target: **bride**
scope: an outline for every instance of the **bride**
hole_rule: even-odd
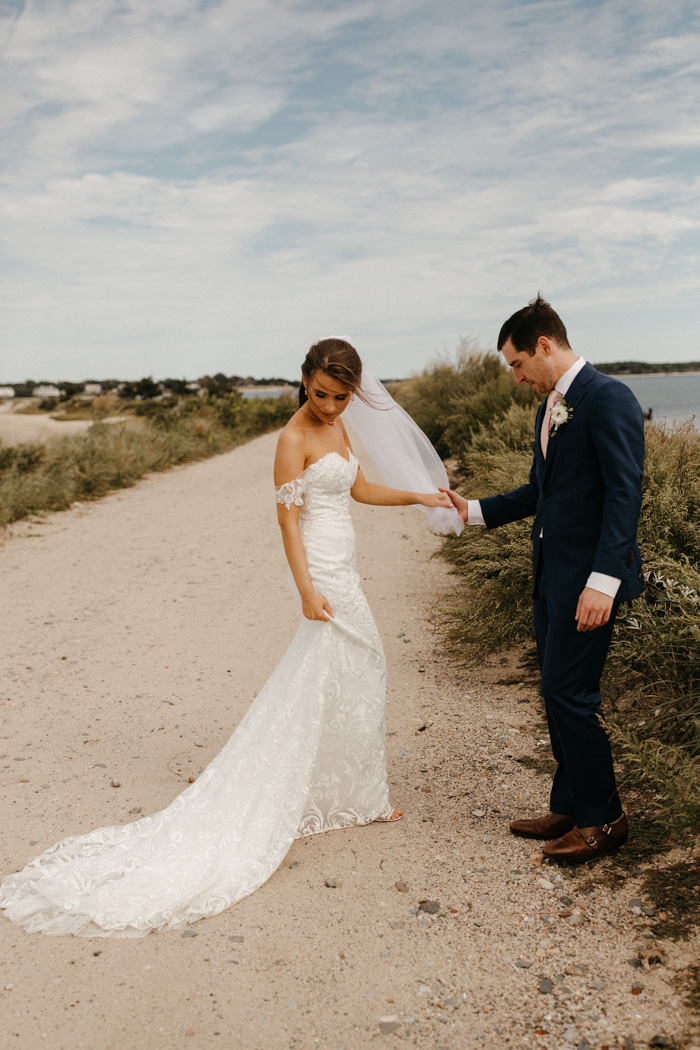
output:
[[[385,666],[382,645],[355,568],[355,543],[348,498],[378,506],[420,505],[442,532],[462,525],[447,496],[435,490],[447,484],[442,465],[427,439],[378,382],[363,374],[361,360],[349,342],[328,338],[312,346],[301,368],[300,407],[280,435],[275,462],[275,493],[285,552],[303,614],[296,637],[226,745],[197,779],[164,810],[126,825],[106,827],[61,841],[0,885],[0,905],[9,919],[31,932],[136,938],[158,929],[176,929],[219,912],[259,888],[279,866],[295,838],[329,830],[400,818],[389,802],[384,744]],[[374,484],[365,479],[341,418],[345,413],[383,478],[394,484],[416,479],[428,493]]]

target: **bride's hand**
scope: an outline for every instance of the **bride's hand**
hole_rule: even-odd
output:
[[[316,620],[325,621],[335,616],[328,602],[322,595],[315,591],[302,601],[302,612],[305,617],[311,620]]]
[[[418,502],[422,505],[428,507],[439,507],[452,508],[453,504],[449,496],[443,491],[435,493],[423,493],[417,494],[419,498]]]

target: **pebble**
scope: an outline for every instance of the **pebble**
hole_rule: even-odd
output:
[[[540,993],[545,994],[552,994],[553,990],[553,983],[549,978],[545,978],[540,981],[539,989]]]
[[[438,901],[430,900],[419,902],[419,911],[429,914],[437,914],[440,909],[440,905]]]
[[[121,787],[121,783],[120,781],[116,779],[112,779],[111,781],[111,785],[113,788],[117,788]]]
[[[602,990],[605,986],[605,982],[598,980],[592,980],[588,987],[592,990]]]
[[[537,884],[542,888],[550,890],[555,888],[555,885],[549,880],[545,878],[537,878]]]
[[[650,1040],[649,1044],[651,1047],[664,1048],[672,1048],[674,1044],[672,1039],[663,1035],[656,1035]]]
[[[474,809],[471,811],[473,815],[477,817],[481,817],[485,816],[485,810],[481,809]]]
[[[398,892],[405,893],[409,893],[409,887],[406,883],[401,881],[395,882],[395,887]]]
[[[130,814],[138,814],[142,812],[142,807],[138,806],[131,809],[129,811]]]
[[[404,924],[400,921],[396,921],[396,922],[391,923],[391,928],[394,929],[402,929]]]
[[[640,959],[635,957],[636,958],[631,958],[627,960],[628,964],[632,967],[637,969],[642,968],[642,963]]]
[[[392,1021],[390,1022],[381,1022],[379,1026],[380,1034],[385,1035],[391,1034],[397,1030],[400,1024],[396,1021]]]
[[[634,914],[641,915],[643,906],[641,899],[635,898],[629,901],[629,906]]]
[[[331,877],[327,877],[325,881],[325,886],[328,888],[337,888],[337,883],[335,879]]]
[[[515,962],[516,966],[523,969],[529,969],[533,964],[532,960],[526,959],[520,959]]]
[[[181,935],[181,939],[190,938],[194,938],[198,936],[197,932],[186,930]]]

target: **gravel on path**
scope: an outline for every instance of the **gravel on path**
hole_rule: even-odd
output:
[[[467,673],[447,659],[432,624],[431,605],[452,588],[448,568],[433,556],[439,544],[416,511],[355,507],[360,569],[388,654],[387,746],[393,805],[406,813],[401,821],[300,840],[265,886],[230,910],[184,931],[135,941],[32,937],[0,919],[0,1048],[63,1050],[175,1050],[235,1047],[296,1050],[531,1048],[680,1046],[692,1023],[673,978],[698,957],[697,933],[684,943],[655,942],[638,882],[587,893],[576,870],[540,866],[538,844],[510,836],[508,820],[546,808],[548,777],[521,763],[544,749],[534,686],[515,651]],[[276,435],[268,435],[225,455],[155,476],[92,505],[11,527],[2,548],[5,641],[0,683],[0,772],[3,794],[2,871],[14,870],[60,837],[162,808],[219,751],[291,639],[299,614],[287,586],[269,479]]]

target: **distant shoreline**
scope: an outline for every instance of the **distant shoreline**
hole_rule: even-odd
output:
[[[632,378],[659,378],[669,376],[669,377],[688,376],[695,377],[700,376],[700,371],[675,371],[673,372],[654,372],[632,373],[601,373],[610,375],[613,378],[621,379]]]

